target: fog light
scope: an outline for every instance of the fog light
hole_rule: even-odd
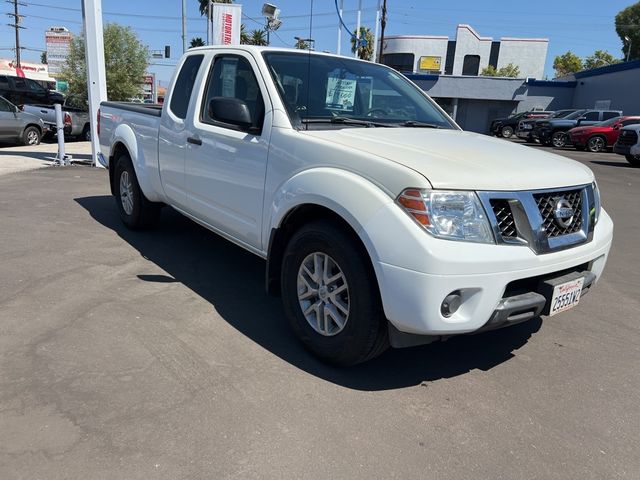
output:
[[[449,317],[457,311],[461,304],[461,300],[462,300],[460,291],[454,291],[449,294],[443,301],[441,307],[441,312],[444,317]]]

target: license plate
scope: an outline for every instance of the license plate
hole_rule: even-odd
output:
[[[552,316],[570,309],[577,305],[579,301],[584,281],[584,276],[575,280],[560,284],[555,286],[552,294],[549,315]]]

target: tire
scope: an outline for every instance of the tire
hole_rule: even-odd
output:
[[[329,221],[323,220],[307,224],[294,233],[287,246],[283,257],[281,283],[283,307],[292,328],[306,349],[327,363],[344,366],[352,365],[366,361],[384,352],[389,347],[387,324],[383,311],[376,279],[364,248],[341,228]],[[334,280],[325,283],[319,274],[328,270],[332,272],[328,276]],[[341,292],[332,293],[332,288]],[[303,308],[308,312],[306,317]]]
[[[561,131],[557,131],[552,134],[551,139],[551,144],[556,148],[562,148],[566,146],[567,144],[567,136],[566,132]]]
[[[603,152],[606,148],[606,140],[603,136],[596,135],[589,138],[587,142],[587,148],[589,152],[595,153],[599,153]]]
[[[150,202],[144,195],[138,183],[136,175],[130,158],[128,154],[122,154],[116,159],[114,185],[114,192],[116,202],[121,219],[126,226],[131,229],[136,230],[148,229],[154,226],[158,223],[161,209],[161,205],[156,203]]]
[[[80,137],[80,140],[83,141],[91,141],[91,131],[90,126],[88,123],[84,128]]]
[[[513,127],[509,126],[503,126],[500,133],[503,138],[509,138],[514,135],[514,131]]]
[[[625,155],[625,157],[629,164],[635,167],[640,167],[640,155],[635,155],[627,154],[629,155]]]
[[[37,127],[33,126],[29,126],[24,130],[21,141],[23,145],[39,145],[41,140],[41,131]]]

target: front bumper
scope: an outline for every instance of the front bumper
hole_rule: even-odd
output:
[[[591,241],[568,249],[547,254],[537,255],[526,246],[512,245],[490,245],[434,240],[424,233],[424,254],[431,259],[435,273],[413,270],[378,261],[373,263],[378,277],[385,314],[393,326],[400,332],[418,335],[450,335],[474,332],[490,328],[492,323],[505,323],[500,311],[511,296],[521,293],[539,293],[540,280],[577,271],[585,272],[593,283],[600,277],[606,263],[612,240],[613,222],[603,209]],[[442,314],[441,307],[443,300],[454,291],[461,294],[461,305],[453,315],[446,317]],[[528,306],[524,311],[512,310],[505,318],[526,314],[528,319],[538,315],[542,310],[532,312]]]
[[[624,155],[640,155],[640,144],[630,145],[622,145],[615,143],[613,148],[613,152],[617,154]]]

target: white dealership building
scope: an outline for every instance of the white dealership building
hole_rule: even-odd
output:
[[[389,36],[384,37],[384,48],[383,63],[403,72],[449,75],[466,75],[477,76],[485,68],[491,65],[499,69],[511,63],[519,68],[521,78],[535,78],[539,79],[543,77],[549,39],[541,38],[516,38],[504,37],[497,41],[490,37],[482,37],[469,25],[461,24],[457,26],[455,41],[444,36],[411,35]]]

